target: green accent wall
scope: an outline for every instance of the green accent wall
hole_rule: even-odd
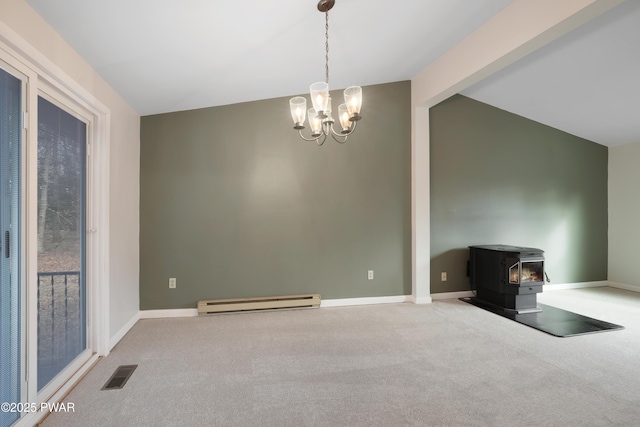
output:
[[[140,234],[140,309],[195,308],[198,300],[312,293],[320,293],[323,299],[403,295],[411,294],[411,146],[410,81],[363,87],[363,119],[345,145],[329,139],[321,148],[313,142],[302,141],[294,130],[289,111],[288,97],[142,117],[141,121]],[[335,109],[343,91],[331,93]],[[169,277],[177,278],[177,289],[168,289]],[[374,270],[374,280],[367,280],[367,270]]]
[[[607,212],[607,175],[608,151],[606,147],[457,94],[430,109],[431,255],[431,293],[469,290],[469,282],[465,272],[469,245],[503,244],[541,248],[545,251],[546,269],[552,284],[572,283],[607,280],[608,217]],[[449,279],[445,282],[441,281],[440,273],[446,271]]]

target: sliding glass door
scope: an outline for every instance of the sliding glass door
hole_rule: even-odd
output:
[[[86,226],[86,170],[87,124],[40,95],[38,102],[38,222],[37,230],[38,264],[38,355],[37,374],[38,391],[42,389],[82,353],[87,349],[87,293],[85,268]]]
[[[21,149],[23,136],[22,111],[22,101],[23,85],[22,81],[4,69],[0,62],[0,240],[0,403],[9,402],[21,402],[21,376],[22,368],[21,299],[22,291],[20,274],[21,269]],[[7,411],[0,411],[0,427],[10,426],[19,418],[19,413]]]
[[[103,171],[108,111],[85,93],[70,89],[71,81],[61,86],[58,78],[46,73],[3,43],[4,35],[0,35],[0,406],[0,427],[35,425],[43,414],[21,409],[39,407],[40,403],[58,401],[72,386],[70,380],[80,377],[98,357],[97,351],[108,351],[106,305],[96,295],[105,295],[103,265],[95,254],[108,254],[107,242],[98,229],[104,222],[95,220],[104,212],[105,181],[90,174],[94,170]]]

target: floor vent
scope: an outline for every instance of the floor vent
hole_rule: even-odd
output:
[[[109,390],[122,389],[127,382],[134,371],[138,365],[120,365],[106,383],[101,390]]]
[[[202,300],[198,302],[198,314],[223,313],[246,311],[268,310],[281,309],[320,307],[320,294],[306,294],[304,295],[298,295],[267,297],[239,298],[235,299],[207,300]]]

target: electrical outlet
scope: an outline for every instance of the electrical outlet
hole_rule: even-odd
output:
[[[169,288],[171,289],[175,289],[176,287],[176,278],[169,278]]]
[[[374,278],[374,271],[372,270],[368,270],[368,280],[373,280]]]
[[[446,282],[447,280],[447,272],[441,272],[441,281]]]

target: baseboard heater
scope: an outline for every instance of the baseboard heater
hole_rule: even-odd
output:
[[[319,307],[321,298],[320,294],[305,294],[303,295],[293,295],[285,296],[263,297],[239,298],[231,299],[209,300],[202,300],[198,301],[198,314],[226,313],[233,312],[299,308],[308,308]]]

